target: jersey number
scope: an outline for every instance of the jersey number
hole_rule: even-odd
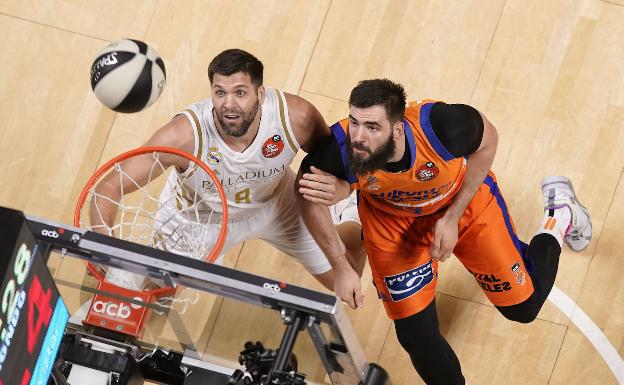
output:
[[[250,188],[247,188],[237,192],[235,195],[235,203],[251,203],[250,194]]]

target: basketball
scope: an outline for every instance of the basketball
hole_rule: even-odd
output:
[[[91,87],[98,99],[107,107],[118,112],[129,113],[138,112],[151,105],[161,94],[166,81],[166,72],[164,63],[156,50],[144,42],[131,39],[125,39],[110,43],[101,51],[97,55],[90,70]]]

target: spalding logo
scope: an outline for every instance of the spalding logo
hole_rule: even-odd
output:
[[[110,302],[105,302],[100,300],[95,302],[92,306],[92,310],[96,313],[102,314],[117,318],[126,319],[130,317],[131,313],[131,308],[123,303],[117,304]]]

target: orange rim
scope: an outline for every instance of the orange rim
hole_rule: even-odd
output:
[[[217,258],[225,242],[227,231],[228,210],[226,197],[222,186],[213,170],[196,157],[181,150],[169,147],[151,146],[149,147],[142,147],[125,152],[113,158],[97,169],[85,185],[79,196],[76,206],[74,216],[74,226],[80,227],[80,211],[88,194],[90,189],[100,177],[117,163],[134,156],[156,152],[168,153],[183,157],[193,162],[204,170],[214,182],[221,199],[222,211],[222,225],[215,245],[209,254],[204,257],[205,261],[211,263]],[[87,269],[94,277],[101,281],[105,278],[100,269],[91,263],[87,262]]]

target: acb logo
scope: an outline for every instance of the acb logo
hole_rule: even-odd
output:
[[[92,307],[92,311],[99,314],[106,315],[111,317],[116,318],[126,319],[130,317],[131,313],[131,307],[123,303],[118,304],[111,302],[106,302],[99,300],[93,303]]]

